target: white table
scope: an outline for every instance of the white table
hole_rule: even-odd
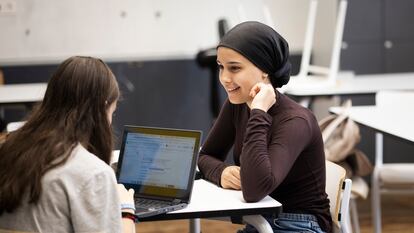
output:
[[[414,73],[404,73],[382,74],[359,75],[355,76],[347,74],[340,74],[333,84],[325,81],[326,77],[309,76],[303,79],[293,79],[285,86],[280,89],[280,91],[290,96],[298,98],[302,106],[306,107],[310,107],[314,99],[318,97],[325,96],[354,95],[360,95],[373,94],[383,90],[414,90]]]
[[[0,86],[0,104],[22,104],[38,102],[42,100],[44,96],[47,87],[47,83],[32,83],[28,84],[8,84]]]
[[[26,106],[41,101],[43,98],[47,87],[47,83],[31,83],[29,84],[12,84],[0,85],[0,117],[4,117],[4,111],[2,106],[7,105],[22,105]]]
[[[256,203],[246,203],[243,198],[241,191],[223,189],[205,180],[195,180],[190,203],[186,208],[166,214],[143,219],[143,221],[168,220],[183,219],[190,219],[190,233],[200,232],[198,218],[232,217],[234,219],[239,219],[254,226],[260,232],[273,232],[273,231],[269,223],[263,218],[261,214],[273,214],[277,215],[281,210],[282,204],[268,196]]]
[[[254,226],[261,233],[271,233],[273,231],[270,225],[260,214],[273,214],[277,215],[282,209],[282,204],[268,196],[256,203],[246,203],[243,198],[241,191],[225,189],[219,187],[205,180],[196,180],[193,187],[190,204],[186,208],[165,214],[142,219],[139,221],[177,220],[175,219],[190,219],[190,233],[199,233],[200,229],[199,218],[207,218],[230,217],[234,220],[241,220]],[[118,161],[119,154],[119,150],[114,151],[111,163]]]
[[[322,82],[316,79],[314,83],[312,80],[292,80],[292,83],[288,83],[284,89],[283,89],[286,94],[298,97],[324,96],[356,94],[374,94],[381,90],[414,90],[414,73],[394,73],[392,74],[375,74],[351,76],[346,75],[344,76],[339,76],[335,83],[331,84]]]
[[[405,104],[400,104],[399,100],[396,98],[393,105],[381,106],[363,106],[351,107],[348,111],[349,118],[358,123],[366,126],[376,131],[375,144],[376,144],[375,155],[375,162],[376,166],[374,170],[373,181],[372,179],[373,190],[379,190],[378,182],[374,180],[375,174],[378,174],[378,163],[381,167],[383,163],[383,134],[391,135],[410,143],[414,143],[414,112],[412,106]],[[372,198],[373,213],[372,212],[374,227],[374,232],[381,232],[381,213],[378,207],[377,211],[373,206],[380,206],[380,200],[379,195]],[[334,107],[330,108],[330,112],[337,114],[341,112],[341,107]]]
[[[377,131],[383,133],[391,135],[410,142],[414,142],[414,115],[413,106],[398,106],[398,100],[396,100],[396,105],[391,109],[384,108],[375,106],[357,106],[349,108],[349,117],[356,122],[360,124],[364,125]],[[340,107],[331,107],[329,111],[336,114],[340,113],[341,109]]]

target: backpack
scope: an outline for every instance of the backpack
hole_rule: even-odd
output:
[[[330,115],[318,122],[321,130],[325,149],[325,158],[342,166],[347,170],[347,177],[358,176],[364,176],[370,174],[373,170],[373,166],[367,157],[363,152],[356,148],[356,145],[360,142],[361,138],[359,128],[357,124],[349,118],[347,113],[352,104],[350,100],[347,100],[342,106],[343,109],[341,113],[337,115]]]

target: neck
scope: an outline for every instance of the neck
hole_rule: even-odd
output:
[[[249,108],[251,111],[251,106],[253,99],[250,100],[244,103],[246,103],[246,104]]]

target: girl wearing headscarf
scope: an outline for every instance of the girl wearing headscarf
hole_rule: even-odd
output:
[[[198,166],[205,178],[224,188],[241,190],[244,198],[247,202],[256,202],[269,195],[283,204],[283,212],[276,217],[264,216],[269,222],[275,232],[331,232],[331,218],[329,210],[329,201],[325,192],[325,164],[324,147],[320,130],[316,119],[311,111],[301,106],[281,93],[277,89],[288,83],[290,76],[290,68],[288,43],[274,30],[270,27],[258,22],[245,22],[236,26],[225,35],[217,47],[217,61],[219,68],[220,81],[228,96],[201,150]],[[225,164],[227,154],[232,146],[235,165]],[[257,232],[250,224],[242,232]]]

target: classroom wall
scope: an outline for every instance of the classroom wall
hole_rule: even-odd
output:
[[[116,62],[121,61],[180,59],[192,58],[198,50],[214,46],[218,40],[217,21],[222,18],[227,19],[230,27],[242,21],[249,20],[257,20],[268,24],[276,28],[290,42],[290,48],[293,53],[298,53],[302,50],[309,0],[228,0],[224,1],[214,0],[207,1],[195,0],[125,0],[121,1],[113,0],[91,0],[87,1],[77,0],[6,0],[15,3],[15,11],[11,13],[0,13],[0,65],[43,64],[58,63],[65,58],[74,54],[86,54],[101,57],[108,61]],[[270,17],[263,10],[267,7]]]
[[[288,42],[290,47],[290,51],[294,53],[301,53],[303,46],[305,33],[309,7],[309,0],[265,0],[264,3],[269,7],[271,14],[274,27]]]
[[[114,131],[118,139],[120,139],[124,125],[142,125],[160,127],[193,129],[202,130],[206,136],[213,122],[213,117],[210,107],[210,78],[208,70],[198,67],[194,60],[159,60],[157,61],[135,62],[111,62],[109,64],[118,81],[122,96],[119,102],[113,118],[113,123]],[[37,65],[35,66],[17,66],[4,68],[7,83],[12,84],[27,82],[46,82],[56,69],[57,65]],[[22,120],[28,112],[27,109],[20,106],[3,106],[5,109],[5,118],[6,122]],[[116,147],[119,148],[118,142]]]
[[[7,0],[16,3],[15,13],[0,14],[0,65],[21,64],[39,64],[56,63],[73,54],[85,54],[98,56],[110,61],[173,59],[180,59],[192,57],[200,49],[214,46],[218,40],[217,21],[222,18],[227,18],[230,27],[244,19],[251,20],[266,21],[263,11],[263,0],[228,0],[224,1],[214,0],[207,1],[181,0],[172,1],[164,0],[91,0],[87,1],[77,0]],[[283,25],[278,21],[278,25]]]

